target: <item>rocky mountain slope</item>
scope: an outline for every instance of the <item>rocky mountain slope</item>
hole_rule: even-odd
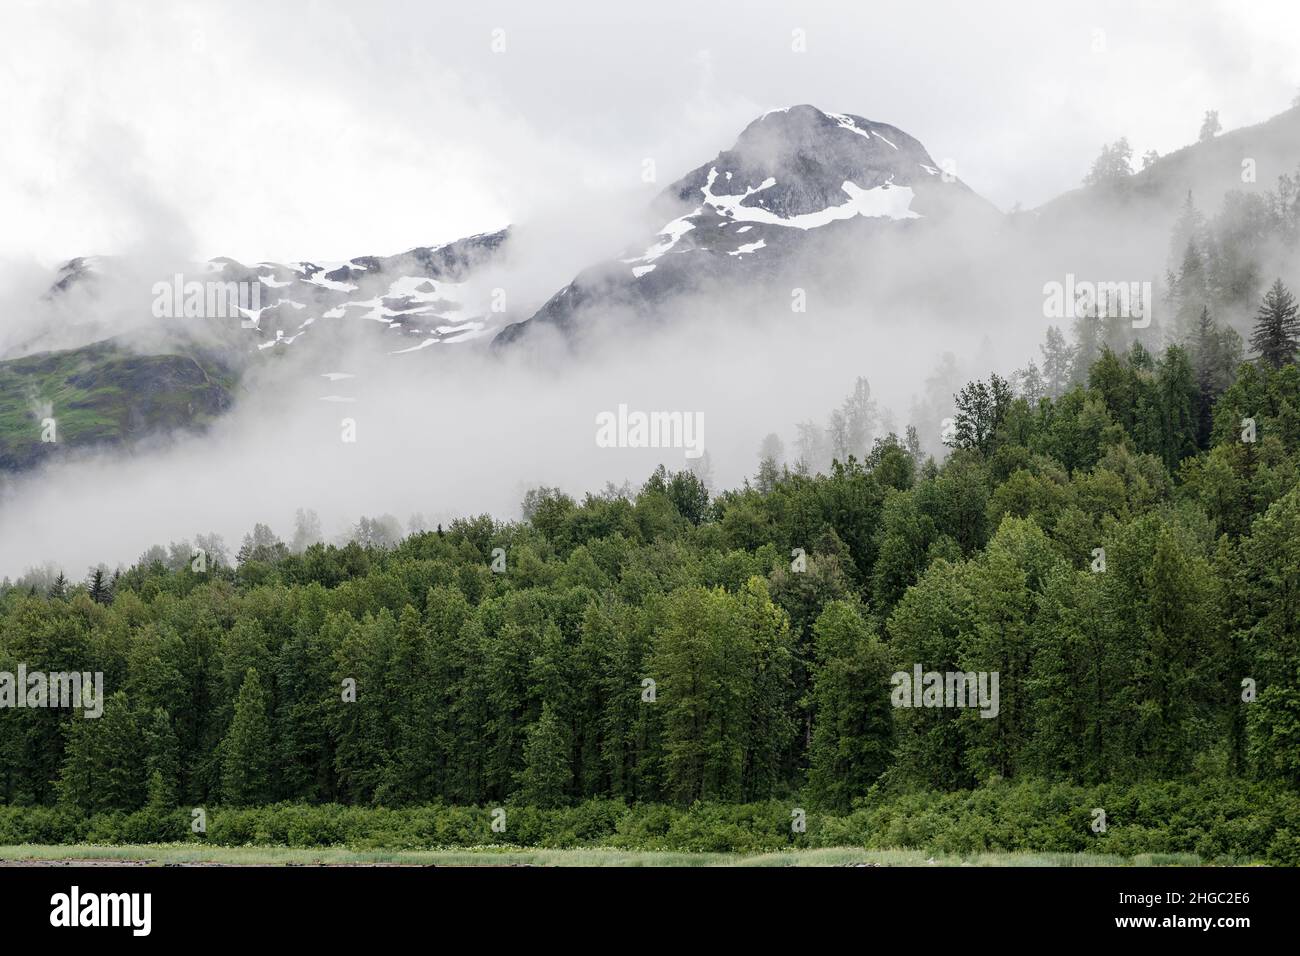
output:
[[[1117,183],[1078,189],[1030,212],[1005,217],[944,167],[913,136],[887,123],[802,105],[769,112],[749,123],[732,146],[670,184],[652,206],[663,228],[622,252],[583,270],[534,311],[514,316],[494,309],[486,271],[508,269],[509,229],[388,256],[360,256],[343,263],[243,263],[223,258],[207,263],[198,279],[256,287],[260,302],[234,316],[159,323],[142,314],[142,331],[74,349],[63,348],[53,327],[0,359],[0,471],[29,468],[57,450],[39,441],[41,410],[52,405],[60,418],[62,448],[122,443],[164,430],[199,427],[232,405],[243,369],[271,358],[358,340],[378,353],[413,357],[490,343],[498,349],[525,347],[532,333],[544,330],[572,342],[617,316],[649,323],[672,313],[683,297],[703,294],[725,304],[768,292],[788,298],[791,287],[818,283],[850,305],[875,292],[873,283],[905,263],[912,291],[932,309],[962,315],[972,295],[1004,299],[1009,312],[1040,309],[1042,279],[1010,288],[998,278],[998,263],[1014,262],[1022,275],[1051,277],[1076,272],[1131,279],[1161,274],[1170,226],[1189,190],[1207,211],[1231,191],[1265,191],[1300,161],[1300,110],[1181,149]],[[72,259],[53,279],[46,300],[92,304],[123,265],[111,259]],[[1247,159],[1254,163],[1255,181],[1242,176]],[[87,329],[94,331],[94,307],[87,306]],[[1129,276],[1133,263],[1145,261],[1144,272]],[[131,309],[149,301],[133,292]]]
[[[120,446],[178,430],[200,430],[233,405],[243,371],[312,337],[328,348],[338,338],[360,336],[380,352],[408,353],[436,345],[453,345],[487,335],[487,304],[476,299],[464,283],[471,274],[503,253],[509,232],[504,230],[386,257],[362,256],[331,268],[310,262],[242,264],[232,259],[213,259],[202,273],[186,274],[183,281],[244,284],[241,301],[250,306],[215,315],[175,316],[149,321],[153,279],[124,279],[125,264],[102,257],[78,258],[62,267],[45,297],[54,316],[100,299],[117,301],[127,295],[141,306],[143,323],[124,333],[75,348],[42,348],[46,341],[58,343],[68,330],[55,325],[13,350],[19,354],[0,361],[0,472],[22,471],[62,455],[91,448]],[[81,332],[93,337],[96,325],[92,315]],[[43,422],[54,420],[53,440]]]
[[[237,375],[217,355],[198,352],[189,354],[138,355],[109,340],[76,350],[43,353],[0,363],[0,472],[23,470],[73,450],[122,445],[177,429],[200,429],[231,407]]]
[[[958,215],[996,217],[996,211],[960,180],[941,169],[920,142],[896,127],[847,114],[828,113],[807,104],[765,113],[744,130],[734,145],[666,188],[659,202],[671,217],[656,236],[618,258],[587,269],[557,293],[529,320],[506,327],[494,341],[499,345],[517,342],[534,326],[549,325],[573,334],[582,316],[620,308],[651,316],[681,294],[776,283],[810,257],[843,256],[866,236],[885,230],[924,229]]]

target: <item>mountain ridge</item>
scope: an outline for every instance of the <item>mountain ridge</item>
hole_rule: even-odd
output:
[[[961,212],[1002,215],[963,182],[940,169],[921,143],[899,128],[851,114],[832,113],[804,104],[766,112],[744,128],[733,146],[685,174],[660,193],[659,205],[677,213],[643,249],[587,268],[553,296],[530,319],[507,326],[493,340],[494,347],[516,343],[537,325],[548,325],[572,334],[582,312],[602,308],[625,308],[644,315],[676,295],[721,282],[740,284],[776,280],[787,264],[817,247],[807,239],[824,229],[848,242],[865,229],[912,220],[942,221]]]
[[[243,365],[263,352],[280,353],[302,337],[328,342],[327,329],[367,336],[388,353],[402,354],[488,340],[494,350],[518,344],[534,330],[550,327],[572,342],[580,339],[584,324],[624,310],[639,320],[658,320],[681,297],[700,291],[738,295],[797,281],[830,258],[852,261],[854,273],[870,274],[870,242],[897,243],[921,230],[941,231],[950,220],[976,221],[981,234],[993,234],[1018,216],[1005,216],[960,180],[947,174],[919,142],[897,126],[803,104],[769,111],[749,122],[733,144],[660,190],[653,203],[665,222],[658,234],[582,270],[523,320],[509,322],[509,313],[494,313],[470,280],[505,261],[514,226],[387,256],[359,256],[332,267],[313,262],[244,264],[222,256],[209,262],[207,279],[259,284],[264,305],[253,315],[208,324],[217,344],[233,351],[206,382],[187,379],[190,360],[207,369],[217,347],[195,326],[180,324],[153,331],[147,347],[125,338],[96,340],[114,348],[51,349],[33,341],[19,358],[0,359],[12,400],[0,415],[0,471],[31,467],[51,452],[51,446],[35,447],[40,425],[30,405],[73,394],[95,427],[64,430],[70,442],[118,444],[162,428],[199,427],[231,406]],[[1179,149],[1114,187],[1084,186],[1019,216],[1035,223],[1020,247],[1032,254],[1042,233],[1068,230],[1074,210],[1102,209],[1117,222],[1171,218],[1187,189],[1207,180],[1225,193],[1239,180],[1239,154],[1250,150],[1259,162],[1259,188],[1300,159],[1300,107],[1275,118]],[[72,258],[59,270],[44,298],[57,302],[110,281],[112,257]],[[130,411],[134,393],[151,397],[171,387],[179,398],[163,414]],[[134,350],[147,360],[124,371],[118,352]],[[114,386],[103,392],[77,390],[98,377]],[[1111,258],[1131,254],[1136,232],[1126,248],[1112,241]],[[52,360],[63,378],[34,371]],[[1054,276],[1058,263],[1045,258],[1042,271]],[[96,393],[109,411],[95,418]],[[956,268],[945,260],[933,267]]]

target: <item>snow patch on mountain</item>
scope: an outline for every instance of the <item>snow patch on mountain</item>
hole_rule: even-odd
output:
[[[352,283],[338,281],[327,278],[325,273],[332,270],[320,269],[320,270],[306,278],[307,282],[333,291],[348,292],[357,290],[358,286]]]
[[[646,250],[640,257],[620,260],[627,264],[652,262],[671,250],[685,234],[695,228],[694,223],[690,222],[691,217],[697,215],[702,212],[702,208],[698,208],[691,213],[670,222],[661,230],[657,241]]]
[[[863,189],[846,179],[840,188],[850,199],[841,205],[830,206],[818,212],[782,217],[759,207],[743,205],[751,195],[776,186],[776,180],[770,177],[757,187],[749,187],[744,194],[718,195],[712,192],[718,171],[714,168],[710,172],[703,190],[706,203],[723,215],[737,221],[802,229],[806,230],[819,227],[835,221],[861,216],[897,219],[915,219],[921,216],[910,208],[914,193],[910,187],[893,185],[891,181],[870,189]]]

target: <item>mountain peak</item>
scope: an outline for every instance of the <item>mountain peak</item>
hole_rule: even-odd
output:
[[[742,131],[734,145],[669,187],[668,193],[680,202],[695,202],[706,188],[713,170],[732,193],[755,190],[742,204],[761,207],[787,218],[809,214],[844,203],[846,182],[860,190],[934,182],[949,187],[954,182],[942,176],[936,163],[916,139],[894,126],[850,114],[826,112],[808,103],[765,112]],[[768,188],[761,188],[769,179],[774,181]]]
[[[889,131],[924,152],[919,143],[896,127],[866,119],[858,115],[825,111],[810,104],[801,104],[767,111],[750,123],[741,133],[737,147],[749,139],[762,139],[777,130],[785,142],[802,146],[824,146],[827,136],[837,136],[843,133],[860,136],[870,140],[874,134],[883,142],[896,145],[896,138],[887,136]]]
[[[581,312],[597,313],[617,307],[651,315],[681,292],[730,283],[740,288],[774,280],[803,259],[835,246],[847,248],[883,231],[907,228],[914,220],[939,223],[967,209],[986,216],[997,212],[956,177],[943,173],[919,141],[896,127],[851,114],[829,113],[807,103],[765,113],[747,125],[732,146],[670,185],[660,197],[670,219],[653,238],[615,260],[587,269],[547,302],[529,321],[505,327],[495,341],[502,344],[517,340],[531,323],[539,322],[570,330]]]

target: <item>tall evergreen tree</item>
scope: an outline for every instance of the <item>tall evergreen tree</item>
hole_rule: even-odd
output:
[[[222,759],[221,796],[224,803],[233,806],[255,805],[270,799],[272,791],[271,780],[271,737],[267,702],[256,669],[250,668],[247,672],[235,704],[233,721],[222,743]]]
[[[1052,326],[1047,329],[1045,343],[1039,347],[1043,358],[1042,374],[1047,395],[1054,399],[1063,394],[1070,384],[1071,370],[1073,359],[1073,352],[1060,328]]]
[[[1196,325],[1201,313],[1207,306],[1209,296],[1204,260],[1195,238],[1188,238],[1177,273],[1171,275],[1170,298],[1174,307],[1172,327],[1168,330],[1170,339],[1175,343],[1186,343],[1195,333]]]
[[[1267,292],[1258,311],[1256,324],[1251,337],[1252,348],[1258,353],[1261,362],[1274,368],[1294,363],[1297,350],[1300,346],[1300,318],[1297,314],[1298,307],[1295,299],[1279,278]]]
[[[1099,309],[1094,304],[1093,315],[1080,315],[1073,321],[1072,330],[1074,344],[1072,351],[1071,381],[1075,383],[1087,384],[1092,364],[1101,356],[1102,348],[1101,324]]]
[[[180,776],[179,743],[172,728],[170,718],[162,708],[154,708],[144,723],[143,735],[144,767],[148,803],[150,807],[161,810],[170,810],[176,806]]]
[[[557,709],[548,702],[543,704],[540,717],[527,731],[524,749],[524,768],[516,775],[519,788],[517,796],[528,805],[543,808],[550,808],[561,805],[566,799],[572,778],[572,771],[569,759],[570,735],[557,713]]]
[[[101,566],[90,570],[87,582],[86,589],[91,599],[97,604],[109,604],[112,600],[112,589],[109,578]]]
[[[1241,361],[1241,339],[1233,328],[1220,328],[1211,315],[1208,307],[1202,307],[1188,342],[1188,349],[1195,373],[1197,389],[1197,438],[1199,447],[1205,448],[1209,446],[1213,428],[1213,408],[1218,398],[1233,382],[1236,368]]]
[[[1156,378],[1156,398],[1159,416],[1155,434],[1156,442],[1151,451],[1159,455],[1171,472],[1175,472],[1183,459],[1195,453],[1198,446],[1198,405],[1201,393],[1186,352],[1182,347],[1171,346],[1166,351],[1159,366]]]
[[[1206,223],[1204,216],[1195,205],[1190,189],[1186,194],[1172,232],[1168,256],[1170,263],[1178,262],[1180,266],[1187,263],[1187,253],[1190,248],[1197,253],[1198,271],[1203,272],[1204,266],[1204,251],[1207,244]],[[1181,268],[1173,274],[1175,281],[1171,283],[1171,288],[1180,289],[1181,279]]]

